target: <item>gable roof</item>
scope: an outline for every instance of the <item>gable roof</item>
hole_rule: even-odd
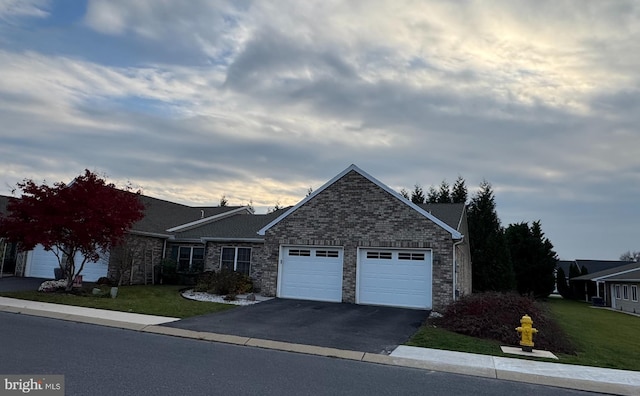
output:
[[[220,215],[226,212],[240,209],[244,207],[193,207],[143,195],[139,195],[140,200],[144,206],[144,217],[131,227],[131,232],[135,233],[152,234],[159,236],[169,237],[171,233],[166,230]]]
[[[266,231],[277,224],[292,213],[339,180],[348,173],[353,171],[356,172],[394,197],[402,204],[406,205],[450,233],[453,239],[461,239],[463,235],[456,230],[457,227],[452,227],[440,219],[405,198],[397,192],[387,186],[355,165],[356,164],[352,164],[318,189],[313,192],[297,204],[275,219],[258,231],[258,235],[264,235]]]
[[[418,204],[419,207],[445,222],[447,224],[453,229],[460,230],[461,223],[466,206],[464,203],[427,203],[423,204]]]
[[[571,279],[574,280],[597,281],[606,280],[610,280],[610,277],[616,277],[617,279],[623,279],[625,274],[631,273],[635,271],[640,271],[640,263],[636,262],[621,262],[626,264],[600,271],[591,274],[587,274],[577,277]],[[622,276],[622,278],[617,277]]]
[[[256,232],[286,211],[289,208],[285,208],[266,214],[236,214],[222,218],[218,220],[206,223],[196,227],[174,233],[174,239],[179,240],[183,240],[196,239],[204,241],[263,241],[263,238]]]
[[[587,269],[587,273],[585,276],[594,274],[603,271],[616,268],[630,263],[627,261],[605,260],[591,260],[579,259],[577,260],[561,260],[557,261],[557,267],[562,268],[568,278],[570,271],[570,266],[573,264],[577,265],[581,271],[583,267]],[[574,277],[572,279],[576,279],[579,277]]]

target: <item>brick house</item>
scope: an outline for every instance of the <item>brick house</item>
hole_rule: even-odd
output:
[[[246,207],[192,207],[145,196],[140,197],[145,207],[145,217],[133,226],[124,245],[113,249],[101,263],[88,263],[86,268],[95,267],[89,280],[104,276],[121,280],[123,284],[158,283],[160,263],[167,260],[174,262],[178,272],[188,274],[228,269],[247,274],[253,279],[255,288],[269,296],[364,304],[396,306],[420,309],[439,309],[462,295],[471,293],[471,265],[467,231],[466,208],[464,204],[435,204],[415,205],[356,166],[352,165],[294,206],[266,214],[254,214]],[[41,274],[45,277],[53,275],[52,263],[32,254],[22,275]]]
[[[452,226],[433,214],[439,210],[444,213],[443,206],[417,206],[356,166],[352,165],[293,207],[287,210],[259,231],[265,237],[262,258],[258,265],[263,293],[286,298],[297,298],[365,304],[399,306],[423,309],[438,309],[452,302],[458,295],[471,293],[471,268],[469,246],[462,232],[466,232],[466,213],[464,204],[457,205],[458,215],[451,217],[456,208],[452,205],[446,211],[456,225]]]

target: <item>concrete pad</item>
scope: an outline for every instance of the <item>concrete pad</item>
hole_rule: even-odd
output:
[[[96,318],[108,319],[116,321],[148,325],[154,325],[178,321],[179,318],[166,317],[108,310],[73,306],[15,299],[12,298],[0,297],[0,306],[28,309],[44,312],[48,312]],[[46,316],[50,318],[56,316]],[[27,311],[20,311],[25,313]]]
[[[432,349],[407,346],[401,345],[394,350],[390,355],[391,358],[397,358],[408,359],[422,362],[420,367],[426,363],[428,363],[424,368],[441,371],[486,377],[496,378],[496,375],[492,357],[490,356]],[[401,363],[407,363],[404,359]],[[417,367],[415,364],[411,367]]]
[[[308,345],[289,343],[278,341],[251,338],[245,345],[263,348],[308,354],[354,360],[363,360],[364,352],[351,351],[332,348],[314,346]]]
[[[522,348],[517,347],[501,346],[502,353],[512,354],[522,356],[538,358],[559,359],[552,352],[539,350],[535,350],[535,349],[531,352],[526,352],[522,350]]]
[[[494,362],[498,379],[502,379],[561,387],[596,392],[635,396],[640,394],[640,372],[593,367],[572,365],[495,357]]]

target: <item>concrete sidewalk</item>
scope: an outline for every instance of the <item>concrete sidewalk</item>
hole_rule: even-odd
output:
[[[391,365],[477,376],[597,392],[624,395],[640,395],[640,372],[561,364],[490,356],[404,346],[399,346],[389,355],[353,351],[245,337],[167,327],[158,325],[180,320],[173,318],[36,302],[0,297],[0,311],[88,323],[158,334],[256,347]]]

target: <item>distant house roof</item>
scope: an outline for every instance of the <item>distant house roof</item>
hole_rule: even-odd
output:
[[[589,260],[579,259],[571,261],[564,260],[560,260],[556,263],[558,268],[562,268],[568,278],[569,275],[570,267],[573,264],[577,265],[581,272],[583,267],[586,268],[588,274],[590,275],[598,272],[616,268],[630,263],[627,261],[605,260]],[[571,279],[577,279],[577,277]]]
[[[592,281],[599,281],[604,280],[608,281],[614,278],[618,280],[625,279],[627,274],[631,274],[636,277],[640,274],[640,263],[636,262],[621,262],[625,264],[616,267],[588,274],[573,278],[573,280]],[[634,275],[631,273],[638,272]]]
[[[461,233],[457,231],[457,224],[453,227],[433,214],[428,212],[419,206],[413,203],[386,185],[364,171],[354,164],[352,164],[329,181],[306,197],[297,204],[286,211],[258,231],[259,235],[264,235],[266,231],[277,224],[302,206],[346,175],[351,172],[355,172],[379,187],[397,199],[401,205],[403,204],[408,206],[423,216],[427,218],[450,234],[453,239],[460,239],[463,237]]]

